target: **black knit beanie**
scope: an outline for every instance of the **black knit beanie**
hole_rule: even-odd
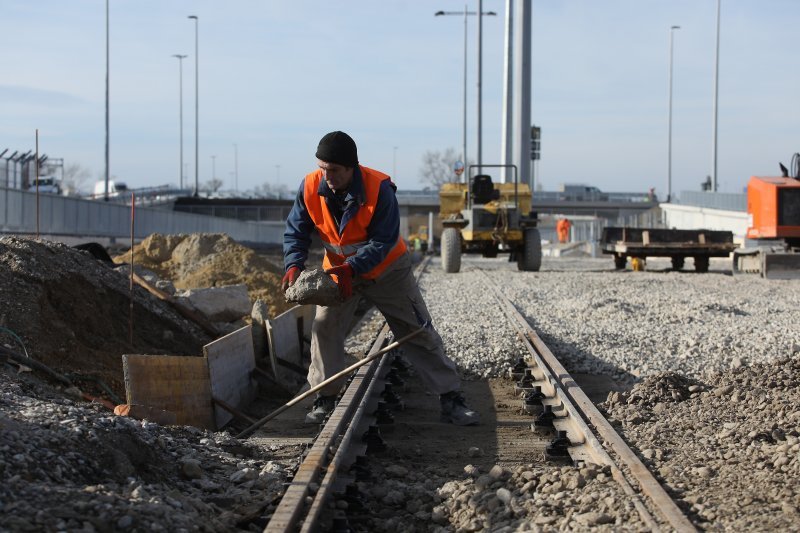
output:
[[[354,167],[358,165],[357,147],[353,139],[348,135],[341,131],[335,131],[327,134],[320,140],[316,154],[317,159],[325,162],[339,164],[348,167]]]

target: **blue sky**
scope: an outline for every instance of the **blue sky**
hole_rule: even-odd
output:
[[[461,17],[433,17],[435,10],[461,11],[465,2],[450,0],[297,1],[281,0],[111,0],[111,173],[134,187],[179,182],[178,62],[171,54],[189,54],[184,63],[184,158],[191,183],[194,179],[194,24],[186,15],[199,15],[200,54],[200,182],[211,179],[213,154],[217,177],[233,187],[234,143],[238,146],[239,189],[279,182],[293,189],[305,173],[314,168],[316,143],[325,132],[341,128],[357,140],[361,163],[393,173],[401,189],[421,188],[419,172],[425,150],[461,149],[463,26]],[[542,156],[536,175],[547,191],[563,183],[587,183],[609,191],[642,191],[654,186],[659,194],[666,190],[669,26],[681,25],[675,33],[673,88],[673,191],[696,189],[711,169],[716,0],[533,0],[532,122],[542,127]],[[105,1],[98,0],[5,0],[0,8],[0,149],[32,149],[36,127],[40,132],[40,151],[90,169],[94,180],[103,174],[104,156]],[[800,44],[792,35],[800,20],[800,0],[722,0],[718,148],[718,174],[721,192],[740,192],[751,175],[771,175],[800,148]],[[496,10],[498,17],[484,17],[483,150],[485,164],[499,161],[500,144],[504,0],[483,0],[484,10]],[[474,158],[476,138],[476,19],[469,18],[469,149]]]

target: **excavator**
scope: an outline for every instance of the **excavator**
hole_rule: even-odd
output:
[[[755,245],[733,251],[732,270],[734,275],[747,274],[759,274],[766,279],[800,279],[800,154],[794,153],[790,165],[791,171],[780,163],[782,175],[778,177],[751,176],[747,189],[747,210],[749,217],[749,226],[745,237],[750,241],[754,241]]]

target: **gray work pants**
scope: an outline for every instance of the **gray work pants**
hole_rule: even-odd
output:
[[[311,349],[311,364],[308,374],[308,382],[313,387],[345,368],[345,338],[357,307],[360,295],[376,306],[386,320],[396,340],[418,329],[426,321],[430,324],[430,316],[413,274],[409,253],[399,258],[375,280],[354,279],[354,296],[338,306],[317,306],[312,330]],[[431,325],[403,345],[404,355],[412,364],[425,385],[432,393],[442,394],[460,389],[460,380],[454,363],[445,355],[442,338]],[[342,378],[321,389],[320,394],[330,397],[338,394],[346,378]]]

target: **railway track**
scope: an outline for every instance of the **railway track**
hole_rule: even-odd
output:
[[[481,426],[458,428],[438,422],[438,399],[427,393],[403,360],[400,348],[356,370],[331,415],[314,438],[264,531],[414,531],[445,527],[470,530],[501,530],[508,525],[528,521],[529,525],[565,529],[570,520],[587,526],[608,524],[615,529],[662,531],[695,531],[691,522],[604,417],[492,279],[485,273],[480,277],[521,340],[519,358],[510,378],[463,383],[468,398],[484,417]],[[389,340],[388,326],[382,327],[367,355],[380,351]],[[613,514],[608,499],[623,502]],[[574,489],[573,500],[562,494]]]

